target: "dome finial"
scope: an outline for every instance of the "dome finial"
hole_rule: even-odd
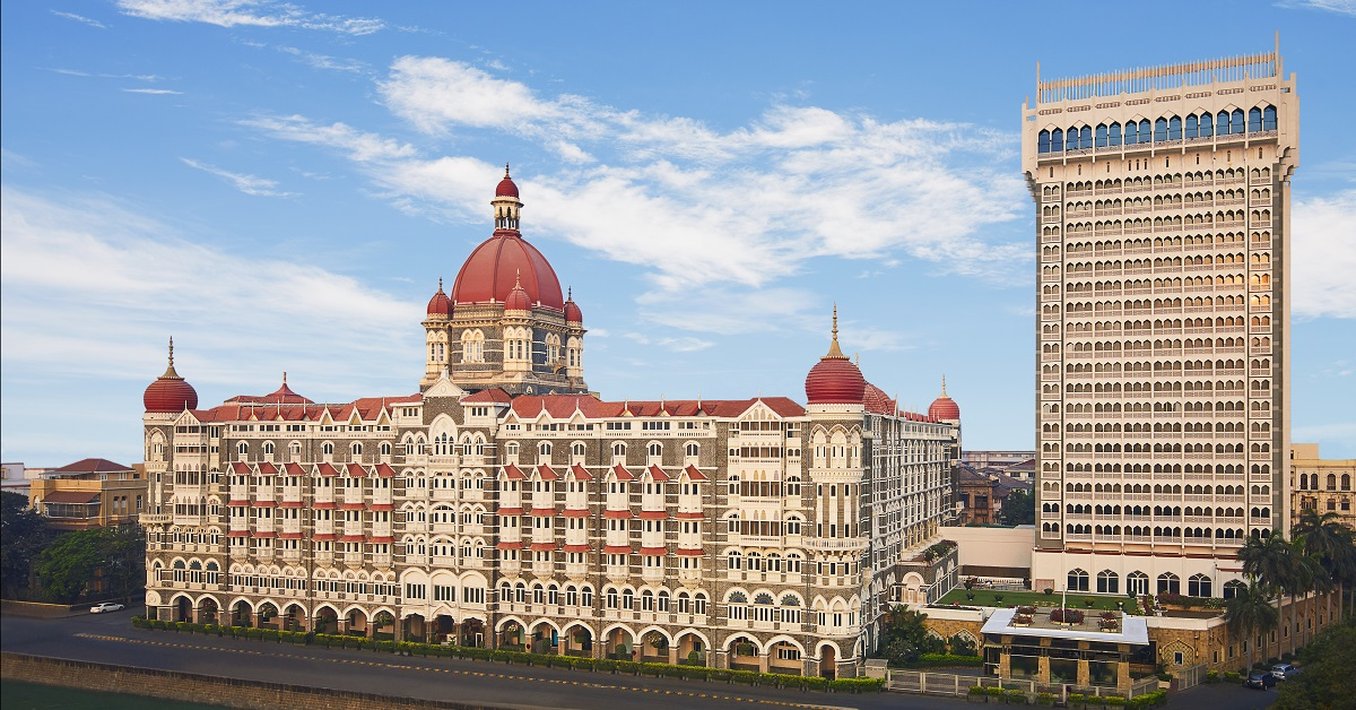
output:
[[[172,336],[170,336],[168,346],[168,366],[173,369],[174,359],[174,345]]]
[[[947,394],[946,383],[946,377],[944,373],[941,378],[941,396],[946,398]]]
[[[506,161],[505,168],[505,173],[504,177],[507,178],[505,179],[510,178],[510,167],[509,162]]]
[[[444,285],[442,276],[440,276],[438,280],[438,291],[441,292],[443,291],[443,287]]]
[[[830,347],[826,357],[846,359],[839,345],[838,338],[839,331],[838,328],[838,310],[835,302],[833,308],[832,327],[831,331],[832,339]]]
[[[283,371],[282,374],[282,384],[285,386],[287,383],[287,371]]]
[[[567,300],[572,300],[572,286],[568,286],[570,287],[567,287]]]

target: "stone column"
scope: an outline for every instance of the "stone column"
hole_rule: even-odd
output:
[[[1004,648],[1000,653],[998,668],[998,675],[1000,679],[1007,679],[1011,677],[1011,659],[1010,650]]]
[[[1117,690],[1124,692],[1130,689],[1132,682],[1130,671],[1130,665],[1128,661],[1123,658],[1117,663]]]
[[[668,663],[671,665],[678,665],[678,647],[676,643],[668,645]]]
[[[1041,655],[1038,659],[1038,667],[1037,680],[1042,683],[1051,683],[1050,657],[1047,655]]]
[[[396,642],[402,642],[404,638],[405,625],[408,621],[408,617],[404,619],[396,619],[393,624],[393,640]]]
[[[769,658],[767,653],[758,653],[759,665],[759,672],[764,673],[768,673],[769,663]]]
[[[1089,661],[1085,659],[1079,659],[1077,662],[1077,685],[1084,687],[1090,686],[1090,672]]]

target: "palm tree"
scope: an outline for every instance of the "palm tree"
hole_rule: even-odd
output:
[[[1356,540],[1351,529],[1340,522],[1339,516],[1334,512],[1319,514],[1316,509],[1308,508],[1302,511],[1292,530],[1292,537],[1301,543],[1306,554],[1318,561],[1325,571],[1330,581],[1338,587],[1339,617],[1345,614],[1345,583],[1356,575]],[[1331,596],[1328,600],[1328,617],[1331,618]]]
[[[1244,573],[1254,581],[1281,595],[1290,597],[1291,623],[1286,627],[1291,639],[1293,652],[1297,634],[1292,633],[1297,612],[1295,605],[1296,597],[1309,591],[1312,580],[1311,567],[1302,559],[1304,555],[1298,551],[1298,547],[1287,542],[1281,534],[1274,532],[1266,538],[1251,538],[1239,551],[1237,556],[1243,566]]]
[[[1275,628],[1279,620],[1279,611],[1273,604],[1272,591],[1267,585],[1259,581],[1256,577],[1250,576],[1247,586],[1239,589],[1226,605],[1225,617],[1226,623],[1233,637],[1250,641],[1248,655],[1248,669],[1252,669],[1257,637]]]

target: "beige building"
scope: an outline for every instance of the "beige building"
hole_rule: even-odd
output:
[[[171,366],[144,393],[146,465],[151,481],[146,605],[161,618],[357,633],[554,653],[813,674],[855,675],[879,637],[883,614],[893,601],[933,601],[956,585],[955,555],[937,535],[950,501],[949,471],[960,415],[951,399],[934,403],[955,419],[903,412],[838,349],[836,315],[830,351],[809,370],[805,406],[784,396],[729,400],[603,400],[583,386],[583,315],[539,252],[520,234],[518,188],[506,175],[493,200],[496,231],[467,258],[449,295],[439,285],[423,320],[427,349],[417,393],[318,404],[288,388],[199,409],[195,390]]]
[[[1290,478],[1292,509],[1297,515],[1301,510],[1312,509],[1321,514],[1334,513],[1348,526],[1356,530],[1356,513],[1353,509],[1356,493],[1353,483],[1356,478],[1356,459],[1320,459],[1318,444],[1295,443],[1291,445]]]
[[[1037,78],[1036,98],[1022,108],[1023,169],[1036,204],[1038,253],[1037,534],[1032,576],[1035,585],[1117,593],[1169,591],[1198,596],[1229,596],[1241,573],[1234,555],[1245,539],[1289,529],[1288,481],[1290,184],[1299,160],[1299,104],[1294,75],[1286,77],[1277,52],[1051,81]]]
[[[145,504],[147,493],[147,482],[141,465],[130,467],[101,458],[88,458],[59,468],[48,470],[39,478],[32,479],[28,493],[31,506],[48,518],[55,529],[76,530],[136,522]]]

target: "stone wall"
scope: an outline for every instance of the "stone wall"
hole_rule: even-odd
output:
[[[428,701],[291,685],[222,678],[196,674],[137,668],[9,653],[0,655],[0,678],[42,684],[105,692],[125,693],[172,700],[212,704],[235,708],[288,708],[292,710],[370,710],[375,707],[413,710],[431,708],[474,710],[498,707],[447,701]]]
[[[1035,542],[1034,526],[1020,526],[1015,528],[990,527],[946,527],[941,532],[944,537],[957,542],[959,551],[959,563],[963,571],[968,567],[985,567],[1030,570],[1032,563],[1032,552]]]

